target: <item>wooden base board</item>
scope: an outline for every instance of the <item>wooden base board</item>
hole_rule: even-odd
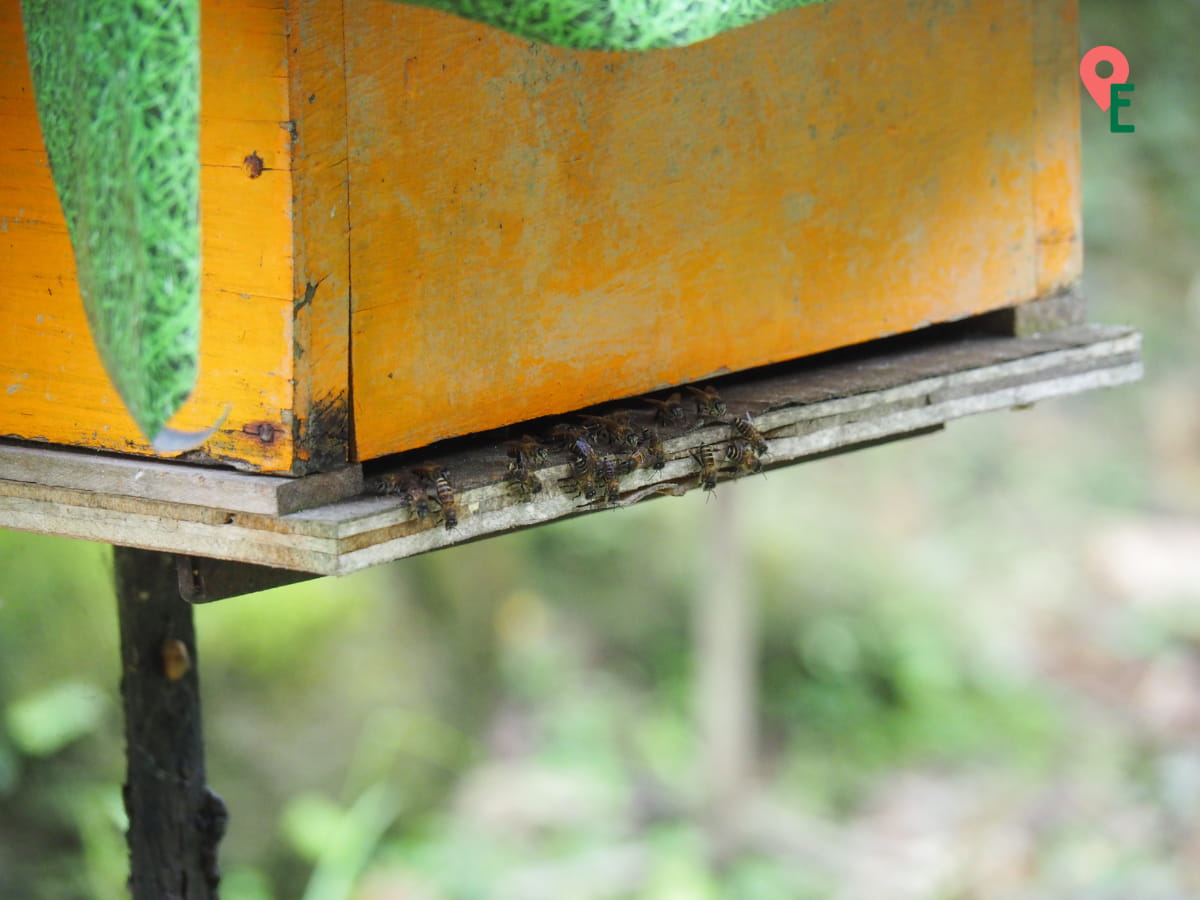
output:
[[[728,442],[732,430],[728,424],[712,424],[663,435],[668,460],[662,470],[640,469],[622,477],[615,502],[584,504],[561,488],[570,471],[566,457],[557,453],[535,472],[545,489],[528,502],[518,500],[505,482],[508,461],[501,436],[487,434],[443,454],[429,449],[389,461],[399,473],[431,456],[448,470],[457,492],[458,527],[447,531],[433,516],[418,520],[398,497],[361,494],[293,512],[248,509],[249,486],[270,478],[192,469],[196,477],[230,479],[211,489],[193,483],[187,493],[146,489],[146,476],[122,483],[112,473],[123,464],[159,474],[152,464],[90,456],[90,466],[78,470],[78,455],[55,450],[5,447],[0,460],[41,455],[38,467],[26,462],[23,477],[13,477],[11,464],[0,479],[0,526],[320,574],[343,574],[404,557],[589,512],[698,488],[697,447]],[[1026,338],[938,331],[893,342],[879,342],[717,382],[732,417],[749,412],[770,446],[763,463],[772,468],[926,431],[959,417],[1020,406],[1087,390],[1132,382],[1141,377],[1140,336],[1129,328],[1083,325]],[[245,482],[244,494],[230,487]]]
[[[356,465],[321,474],[294,479],[241,473],[218,468],[105,454],[79,449],[52,448],[28,443],[17,444],[0,442],[0,480],[47,489],[71,489],[101,496],[119,496],[134,501],[154,501],[268,515],[283,515],[360,494],[363,484],[361,467]]]

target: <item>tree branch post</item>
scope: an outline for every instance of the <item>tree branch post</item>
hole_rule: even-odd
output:
[[[124,800],[129,819],[130,891],[134,900],[217,900],[219,872],[216,852],[228,818],[223,801],[206,786],[195,637],[191,606],[180,597],[176,561],[170,554],[120,547],[113,548],[122,662],[121,691],[125,721],[127,766]]]

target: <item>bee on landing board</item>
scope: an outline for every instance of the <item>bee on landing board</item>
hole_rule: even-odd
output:
[[[375,484],[375,493],[400,496],[401,505],[410,510],[420,520],[424,520],[431,511],[429,492],[406,477],[397,475],[385,475]]]
[[[599,457],[594,449],[586,440],[578,439],[573,444],[571,449],[573,470],[578,474],[582,472],[587,474],[594,475],[599,471],[600,461]]]
[[[600,457],[588,441],[583,438],[578,438],[571,443],[570,450],[572,475],[560,481],[564,491],[573,495],[582,495],[589,501],[595,498],[597,493],[597,486],[602,466]]]
[[[604,457],[601,462],[598,475],[601,486],[601,500],[612,502],[618,499],[620,492],[617,461],[612,457]]]
[[[768,447],[766,440],[754,424],[748,412],[741,417],[733,420],[732,424],[735,431],[744,441],[750,445],[758,456],[767,455]]]
[[[699,476],[699,485],[706,491],[711,491],[715,489],[717,477],[717,466],[716,455],[713,447],[709,445],[704,445],[695,450],[692,455],[699,465],[700,469]]]
[[[535,438],[528,435],[524,435],[519,439],[505,441],[508,456],[516,460],[517,464],[524,467],[533,464],[545,462],[549,455],[547,449]]]
[[[564,492],[571,496],[581,496],[590,501],[596,498],[597,492],[596,477],[594,473],[576,470],[572,476],[560,480],[559,484]]]
[[[389,474],[381,476],[373,485],[372,488],[373,493],[384,495],[393,495],[402,493],[406,480],[400,476]]]
[[[413,512],[419,520],[424,520],[430,513],[431,509],[429,496],[426,490],[410,483],[402,494],[402,504]]]
[[[718,419],[726,413],[727,408],[725,403],[715,388],[711,385],[705,386],[702,390],[691,385],[687,385],[687,390],[693,394],[695,398],[697,416],[701,423]]]
[[[664,468],[666,461],[666,457],[661,438],[655,428],[645,428],[642,432],[642,444],[639,450],[644,451],[648,457],[648,467],[658,470]]]
[[[624,474],[642,468],[648,468],[661,469],[665,466],[666,460],[661,440],[654,429],[646,428],[643,432],[641,445],[629,455],[621,459],[619,465],[620,471]]]
[[[508,473],[506,477],[510,490],[520,498],[525,501],[531,500],[534,495],[542,492],[543,486],[540,480],[524,466],[515,461],[509,464]]]
[[[753,446],[746,441],[738,439],[731,442],[726,446],[725,456],[737,469],[740,474],[757,474],[761,472],[763,467],[760,457]]]
[[[580,415],[582,419],[589,423],[589,426],[599,430],[612,446],[633,449],[637,447],[640,442],[640,432],[628,422],[631,414],[627,411],[617,411],[604,416]]]
[[[665,401],[647,397],[642,400],[655,408],[655,420],[660,425],[681,427],[685,424],[686,414],[681,401],[681,395],[678,391],[670,395]]]
[[[550,432],[550,437],[564,452],[573,452],[577,441],[587,442],[591,440],[591,435],[587,429],[582,426],[561,423],[554,426]]]
[[[425,480],[433,486],[440,507],[443,522],[447,530],[455,528],[458,523],[456,507],[456,497],[448,479],[448,472],[437,463],[427,462],[412,470],[416,475]]]

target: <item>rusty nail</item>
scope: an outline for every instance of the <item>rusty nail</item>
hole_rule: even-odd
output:
[[[260,177],[263,172],[263,160],[255,151],[244,158],[243,163],[249,177],[253,179]]]
[[[276,432],[275,426],[268,422],[260,422],[258,423],[250,423],[244,426],[242,431],[247,434],[255,437],[263,443],[272,443]]]

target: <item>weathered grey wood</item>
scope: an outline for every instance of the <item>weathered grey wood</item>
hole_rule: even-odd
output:
[[[911,340],[849,352],[844,351],[763,372],[743,373],[719,383],[731,415],[750,412],[771,449],[764,461],[768,469],[926,431],[962,416],[1020,406],[1081,391],[1129,383],[1141,377],[1140,336],[1128,328],[1088,325],[1027,338],[953,334],[949,339]],[[284,515],[251,512],[232,506],[180,504],[86,487],[0,480],[0,526],[324,574],[341,574],[442,547],[601,509],[565,495],[558,482],[570,473],[566,457],[558,453],[536,473],[546,487],[532,502],[518,502],[503,481],[508,461],[501,439],[491,437],[437,458],[450,472],[458,495],[459,527],[449,532],[432,519],[417,520],[397,497],[362,495]],[[727,441],[731,427],[716,424],[664,436],[668,462],[662,470],[639,470],[621,478],[618,507],[660,495],[678,495],[696,487],[697,466],[690,453],[700,445]],[[425,450],[395,462],[398,472],[428,457]],[[223,473],[232,483],[251,476]]]
[[[1018,337],[1025,337],[1053,332],[1061,329],[1082,325],[1086,322],[1086,300],[1076,285],[1052,295],[996,311],[980,317],[981,324],[1002,334]]]
[[[203,603],[257,592],[312,579],[319,576],[310,573],[198,556],[177,555],[176,560],[179,591],[181,598],[190,603]]]
[[[61,487],[136,498],[271,515],[283,515],[356,495],[362,491],[362,474],[360,465],[296,479],[234,472],[222,469],[167,462],[126,458],[86,451],[0,443],[0,479],[52,487]]]

